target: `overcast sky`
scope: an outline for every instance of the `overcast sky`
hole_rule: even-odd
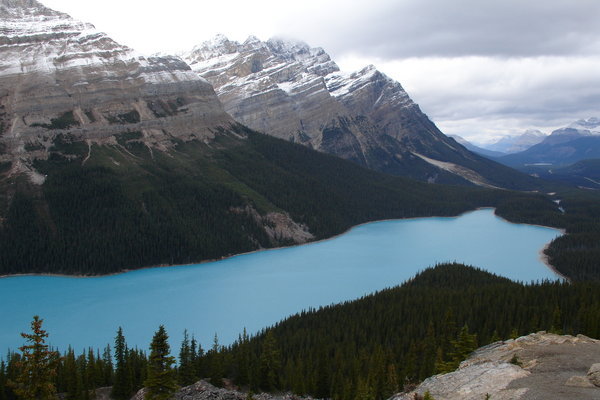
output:
[[[400,82],[425,113],[447,134],[457,134],[479,143],[507,134],[518,134],[527,129],[539,129],[547,133],[577,119],[600,115],[600,0],[304,0],[296,2],[265,0],[194,1],[190,0],[105,0],[101,1],[63,0],[40,0],[47,6],[93,24],[119,42],[144,53],[185,51],[219,33],[241,42],[250,34],[265,40],[273,36],[297,38],[314,47],[323,47],[344,70],[350,71],[371,64]]]

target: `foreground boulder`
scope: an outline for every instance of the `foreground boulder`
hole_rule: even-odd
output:
[[[584,400],[600,399],[600,387],[595,384],[600,374],[600,341],[583,336],[557,335],[544,332],[539,332],[512,340],[500,341],[478,349],[453,372],[434,376],[427,379],[412,392],[395,395],[392,400],[411,400],[428,392],[435,400],[481,400],[487,398],[497,400],[537,399],[553,400],[572,399]]]

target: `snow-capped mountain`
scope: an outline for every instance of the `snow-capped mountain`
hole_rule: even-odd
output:
[[[301,42],[273,38],[265,42],[251,36],[242,44],[221,35],[201,44],[183,56],[193,70],[211,83],[227,111],[238,121],[258,131],[306,145],[318,150],[334,154],[380,171],[436,182],[469,182],[477,184],[505,186],[501,179],[488,173],[497,166],[468,151],[444,135],[439,130],[410,98],[399,83],[380,72],[372,65],[352,73],[344,73],[323,49],[310,47]]]
[[[576,130],[583,135],[600,135],[600,118],[591,117],[586,120],[582,119],[575,122],[567,126],[567,129],[572,129]]]
[[[464,138],[458,135],[448,135],[455,140],[460,144],[469,150],[473,152],[484,156],[489,158],[500,157],[506,154],[505,153],[489,150],[475,145]]]
[[[529,129],[524,132],[523,134],[515,136],[506,136],[492,144],[485,146],[486,149],[509,154],[520,152],[525,150],[536,144],[541,142],[548,136],[539,130]]]
[[[553,143],[562,143],[570,141],[577,137],[596,136],[600,136],[600,118],[591,117],[586,120],[582,119],[576,121],[562,128],[553,131],[546,141]]]
[[[596,159],[600,158],[600,119],[596,118],[589,118],[589,119],[576,121],[564,127],[554,131],[542,141],[524,151],[512,154],[497,159],[505,164],[519,168],[528,165],[532,165],[539,164],[551,166],[559,166],[570,165],[582,160]]]
[[[42,181],[31,165],[33,159],[44,158],[58,136],[62,135],[60,140],[69,140],[65,135],[86,139],[89,146],[93,142],[114,141],[113,135],[134,132],[139,136],[138,141],[148,146],[167,147],[173,137],[184,139],[212,135],[215,127],[233,123],[232,119],[225,113],[210,84],[193,73],[187,64],[177,57],[142,57],[130,49],[117,43],[90,24],[77,21],[66,14],[52,10],[33,0],[0,0],[0,163],[11,163],[11,173],[28,172],[34,181]]]

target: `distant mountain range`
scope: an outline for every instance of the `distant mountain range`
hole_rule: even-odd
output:
[[[473,152],[484,156],[489,158],[500,157],[505,155],[505,153],[497,151],[489,150],[485,148],[475,145],[462,137],[458,135],[448,135],[455,140],[460,144],[469,150]]]
[[[525,151],[532,146],[541,142],[548,136],[539,130],[526,130],[523,134],[515,136],[506,136],[492,144],[485,146],[485,149],[502,153],[509,154]]]
[[[517,168],[524,168],[534,166],[564,166],[572,164],[582,160],[600,158],[600,120],[597,118],[590,118],[587,120],[579,120],[563,128],[558,129],[554,131],[542,141],[522,152],[510,154],[496,159],[509,166]]]
[[[232,41],[221,35],[196,47],[184,56],[194,71],[211,83],[227,111],[233,118],[255,130],[280,138],[302,144],[320,151],[330,153],[382,172],[410,177],[428,182],[473,184],[487,186],[519,188],[535,185],[529,178],[472,153],[443,134],[410,98],[399,83],[384,75],[372,66],[350,73],[341,72],[335,63],[323,49],[310,47],[304,43],[278,39],[273,39],[263,42],[252,36],[242,43]]]

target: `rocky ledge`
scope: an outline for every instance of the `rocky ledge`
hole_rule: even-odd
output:
[[[477,350],[452,373],[436,375],[427,379],[413,391],[396,395],[391,400],[411,400],[423,395],[428,391],[435,400],[481,400],[485,399],[500,400],[534,399],[555,400],[572,399],[585,400],[600,399],[600,341],[582,335],[574,336],[539,332],[511,340],[496,342]]]
[[[222,388],[218,388],[204,381],[200,381],[192,385],[184,387],[177,392],[172,398],[174,400],[246,400],[250,398],[257,400],[310,400],[313,398],[307,397],[301,397],[287,393],[285,394],[273,394],[263,393],[250,395],[247,393],[229,389]],[[145,389],[141,389],[131,400],[144,400]]]

